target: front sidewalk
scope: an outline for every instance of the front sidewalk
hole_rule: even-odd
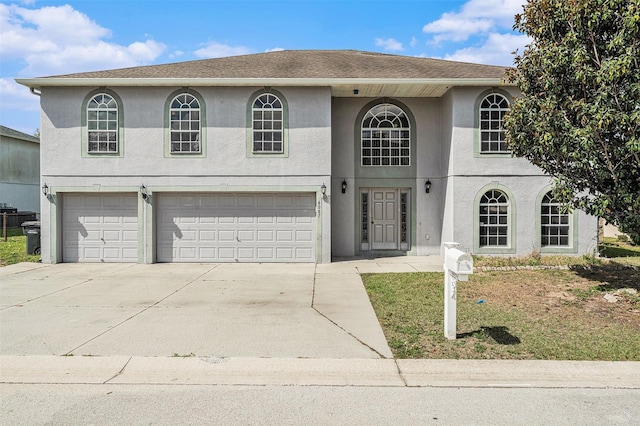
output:
[[[640,389],[640,362],[550,361],[508,360],[431,360],[353,359],[229,358],[195,357],[129,357],[123,356],[107,357],[1,356],[0,361],[0,384],[119,384],[198,385],[311,386],[348,386],[488,388],[601,388]]]

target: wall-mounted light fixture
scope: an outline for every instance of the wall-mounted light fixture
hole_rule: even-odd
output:
[[[325,184],[323,183],[321,186],[321,191],[322,195],[325,195],[326,194],[326,190],[327,188]]]
[[[358,95],[359,93],[359,89],[353,89],[353,93],[354,95]]]
[[[425,192],[428,194],[430,191],[432,184],[430,180],[428,179],[425,183]]]
[[[345,193],[347,188],[347,184],[346,180],[343,180],[342,184],[341,185],[341,190],[343,194]]]
[[[143,200],[147,200],[148,196],[147,190],[144,184],[143,183],[140,187],[140,193],[143,199]]]
[[[49,188],[47,184],[45,182],[42,187],[42,192],[45,197],[48,197],[49,193]]]

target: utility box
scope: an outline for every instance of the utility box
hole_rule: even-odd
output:
[[[37,255],[41,253],[41,244],[40,221],[28,221],[22,223],[23,234],[27,236],[26,243],[26,251],[28,255]]]

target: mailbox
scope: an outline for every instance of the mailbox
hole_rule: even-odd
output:
[[[456,248],[460,244],[453,242],[443,242],[444,258],[444,333],[446,338],[454,340],[457,338],[456,329],[456,310],[457,288],[457,281],[468,281],[468,275],[473,274],[473,260],[470,254],[464,252]]]
[[[458,280],[463,281],[467,281],[468,275],[473,274],[473,260],[471,255],[455,248],[450,248],[446,250],[445,269],[450,271],[457,275]]]

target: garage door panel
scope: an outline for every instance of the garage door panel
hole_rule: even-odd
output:
[[[239,230],[237,233],[237,237],[240,242],[254,242],[256,241],[254,231],[246,230]]]
[[[218,252],[218,256],[220,260],[225,261],[231,261],[235,260],[235,248],[233,247],[219,247]]]
[[[214,258],[216,257],[215,252],[215,248],[211,247],[199,247],[198,250],[198,257],[201,259],[207,259]]]
[[[296,239],[294,240],[301,242],[311,242],[313,238],[311,231],[305,230],[299,230],[295,232]]]
[[[293,241],[293,231],[291,230],[278,230],[276,234],[276,241],[279,242],[289,242]]]
[[[230,231],[220,230],[218,236],[218,241],[223,242],[235,241],[235,231],[229,230]]]
[[[258,241],[263,242],[273,242],[275,241],[274,237],[275,233],[273,230],[258,230],[257,235],[257,237]]]
[[[62,243],[63,261],[68,262],[138,262],[138,231],[137,208],[137,193],[133,194],[63,194],[62,221],[63,225],[63,239]]]
[[[298,261],[311,262],[315,261],[315,193],[303,194],[193,194],[186,198],[183,205],[181,196],[158,194],[158,242],[157,261],[242,262],[291,262]],[[191,251],[169,250],[173,248],[198,249],[192,257]],[[172,226],[176,228],[173,232],[167,232]],[[195,230],[195,239],[190,233]],[[177,198],[177,205],[173,203]]]
[[[216,232],[213,230],[200,230],[199,233],[199,241],[209,241],[213,242],[217,240],[216,236]]]
[[[305,259],[309,261],[313,261],[313,250],[312,250],[308,248],[296,248],[296,257],[300,259]]]

